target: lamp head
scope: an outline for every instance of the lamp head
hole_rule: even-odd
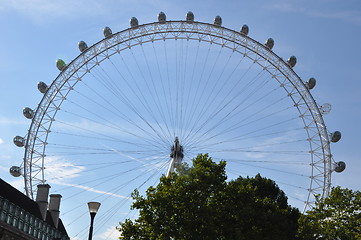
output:
[[[98,202],[88,202],[88,206],[89,210],[90,213],[94,213],[96,214],[101,204]]]

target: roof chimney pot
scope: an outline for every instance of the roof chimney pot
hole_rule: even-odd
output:
[[[62,196],[59,194],[51,194],[50,197],[49,211],[53,220],[55,227],[58,228],[59,217],[60,211],[59,212],[60,206],[60,201]]]
[[[48,205],[48,200],[50,185],[46,184],[40,184],[36,187],[38,188],[37,191],[36,203],[38,204],[40,212],[42,212],[41,213],[42,218],[45,222],[46,216]]]

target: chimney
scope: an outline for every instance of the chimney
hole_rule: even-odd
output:
[[[60,211],[59,212],[60,206],[60,201],[62,196],[59,194],[51,194],[50,197],[49,211],[53,220],[55,227],[58,228],[59,217]]]
[[[49,193],[50,185],[46,184],[40,184],[36,187],[38,188],[37,191],[36,203],[38,204],[41,214],[43,220],[45,221],[46,217],[47,210],[48,206],[48,197]]]

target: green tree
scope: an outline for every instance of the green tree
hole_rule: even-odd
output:
[[[240,178],[227,182],[225,170],[226,163],[223,161],[216,163],[206,155],[199,155],[193,162],[193,167],[183,166],[168,177],[161,177],[160,182],[156,187],[150,187],[146,192],[146,196],[141,196],[137,190],[133,194],[134,202],[132,207],[139,210],[139,218],[133,221],[128,219],[118,227],[121,234],[120,239],[174,239],[178,240],[197,239],[225,239],[230,240],[235,239],[239,240],[246,239],[260,239],[264,240],[271,239],[288,240],[293,239],[297,231],[297,221],[300,215],[298,210],[289,206],[284,192],[280,190],[274,181],[264,178],[258,175],[254,178]]]
[[[315,239],[352,240],[361,239],[361,191],[354,191],[347,189],[343,189],[339,187],[336,187],[332,189],[328,198],[322,199],[318,198],[315,207],[300,218],[299,223],[299,238],[307,240]]]

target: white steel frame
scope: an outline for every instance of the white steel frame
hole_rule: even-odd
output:
[[[88,73],[101,62],[115,54],[131,47],[149,42],[172,39],[181,39],[203,41],[223,46],[239,53],[255,62],[270,74],[288,94],[298,111],[308,137],[311,159],[312,173],[310,179],[309,193],[305,205],[305,210],[313,204],[311,195],[320,194],[322,198],[327,196],[331,187],[332,158],[330,148],[329,134],[327,130],[320,110],[309,90],[301,79],[285,61],[264,45],[253,39],[239,32],[211,24],[201,22],[173,21],[167,21],[163,23],[157,22],[141,25],[118,32],[100,41],[87,49],[66,66],[48,88],[36,110],[29,129],[25,146],[24,163],[24,177],[26,192],[29,197],[33,198],[36,185],[47,181],[44,177],[46,149],[48,135],[57,112],[69,93],[83,76]]]

